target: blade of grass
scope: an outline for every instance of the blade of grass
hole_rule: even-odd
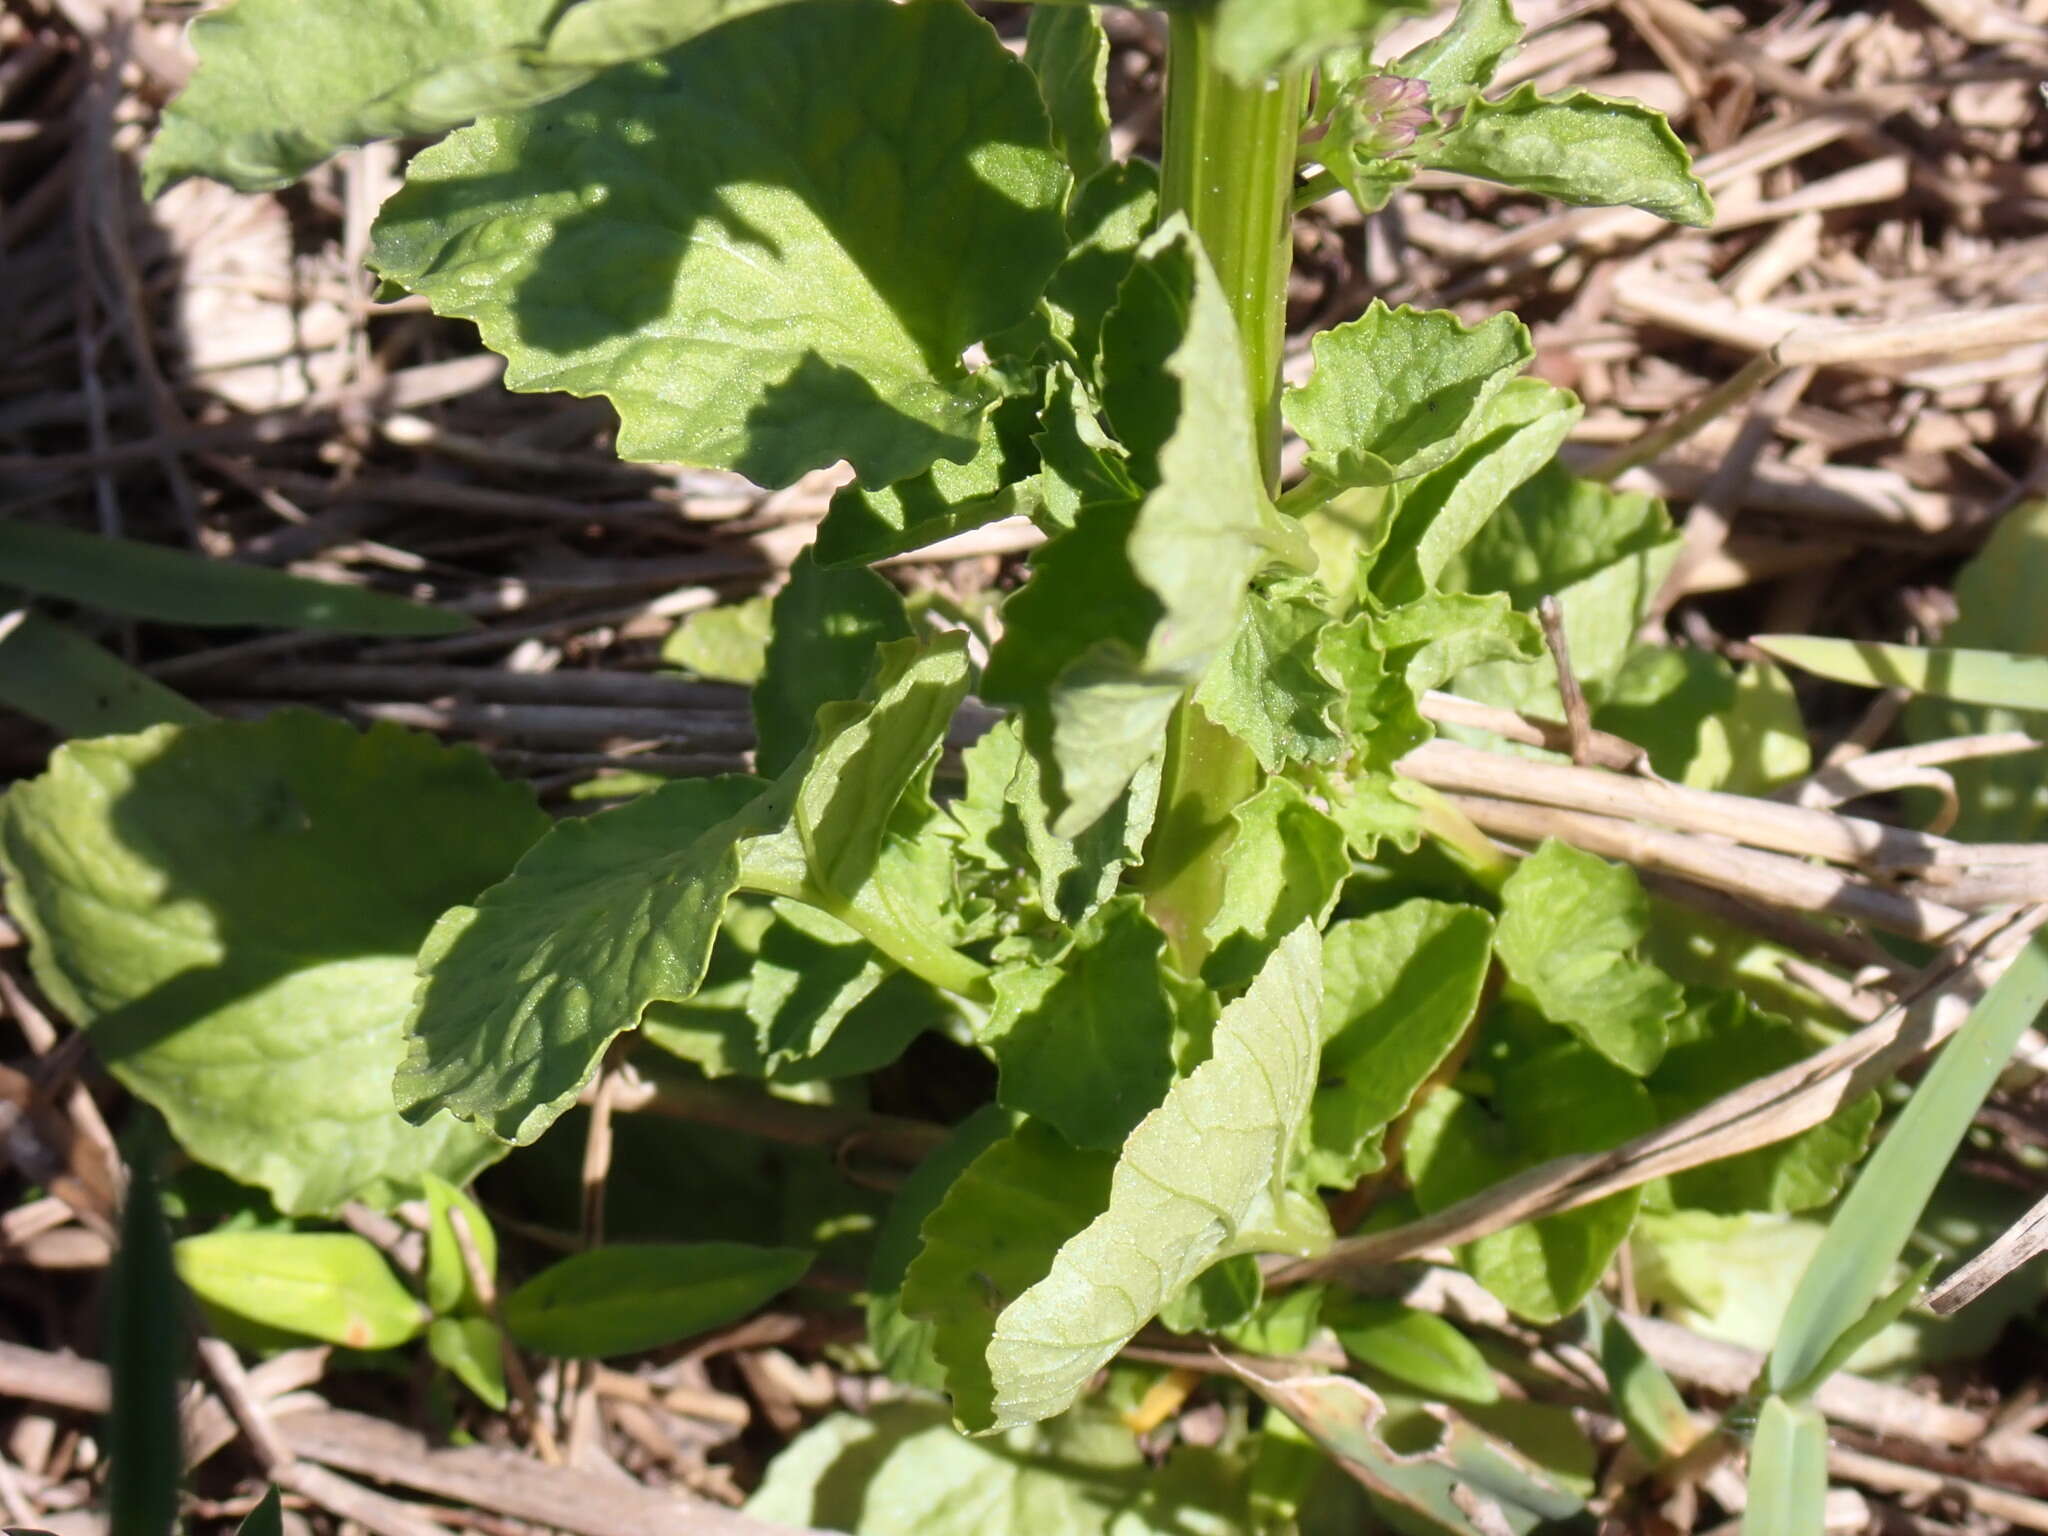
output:
[[[238,1529],[237,1536],[283,1536],[281,1497],[276,1487],[272,1486]]]
[[[111,1265],[104,1332],[111,1383],[110,1407],[105,1422],[109,1459],[109,1529],[125,1536],[169,1536],[175,1527],[182,1456],[177,1405],[181,1350],[179,1311],[181,1294],[172,1264],[170,1236],[161,1211],[155,1177],[145,1158],[135,1159],[122,1215],[120,1242]]]
[[[262,567],[210,560],[172,549],[104,537],[52,525],[0,519],[0,584],[141,618],[202,627],[250,625],[397,636],[447,635],[474,627],[464,615],[375,592],[306,579]]]
[[[192,724],[214,718],[197,705],[134,668],[73,629],[23,608],[0,617],[0,704],[32,717],[70,738],[124,734],[162,723]]]
[[[1941,1053],[1837,1209],[1796,1290],[1782,1322],[1765,1374],[1771,1391],[1801,1397],[1815,1388],[1836,1342],[1865,1316],[1902,1251],[1938,1180],[2020,1036],[2048,1001],[2048,943],[2037,937],[2020,952]]]
[[[1753,643],[1767,654],[1822,677],[1859,686],[1907,688],[1915,692],[1962,702],[2032,711],[2048,709],[2048,658],[1994,651],[1946,647],[1924,647],[1791,635],[1755,636]]]
[[[1764,1401],[1751,1447],[1747,1505],[1742,1520],[1743,1536],[1822,1536],[1825,1520],[1827,1437],[1825,1420],[1811,1407],[1795,1406],[1775,1394]]]

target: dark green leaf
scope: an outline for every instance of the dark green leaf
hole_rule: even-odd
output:
[[[1086,389],[1068,364],[1059,364],[1049,372],[1047,400],[1034,444],[1042,460],[1039,481],[1042,521],[1049,533],[1071,529],[1092,509],[1133,509],[1143,496],[1128,470],[1125,454],[1102,427]]]
[[[147,1157],[135,1157],[121,1215],[120,1240],[109,1271],[103,1341],[110,1375],[110,1408],[103,1425],[111,1468],[106,1490],[111,1528],[138,1536],[170,1536],[176,1527],[183,1456],[177,1396],[186,1348],[181,1316],[181,1298],[153,1167]]]
[[[1692,174],[1691,159],[1660,113],[1634,102],[1608,99],[1576,89],[1547,99],[1526,83],[1498,102],[1471,99],[1459,124],[1419,150],[1419,158],[1430,166],[1506,184],[1576,205],[1636,207],[1675,222],[1704,227],[1713,221],[1713,203],[1705,188]]]
[[[1504,885],[1497,948],[1508,973],[1548,1020],[1568,1029],[1634,1076],[1654,1071],[1665,1052],[1670,1020],[1684,1007],[1682,989],[1663,972],[1634,955],[1649,926],[1649,904],[1632,870],[1550,838],[1517,868]]]
[[[729,1243],[594,1248],[558,1262],[504,1298],[502,1312],[506,1329],[522,1347],[546,1354],[576,1358],[606,1358],[655,1348],[697,1335],[743,1317],[799,1280],[813,1261],[808,1252]]]
[[[1437,1399],[1448,1398],[1484,1404],[1498,1400],[1500,1393],[1492,1372],[1476,1347],[1450,1323],[1391,1298],[1348,1295],[1326,1303],[1322,1318],[1354,1361]]]
[[[192,626],[258,625],[376,635],[445,635],[472,628],[474,622],[462,614],[343,585],[307,580],[262,567],[211,560],[172,549],[14,518],[0,519],[0,584],[136,617]]]
[[[996,1003],[981,1036],[1000,1068],[999,1100],[1007,1107],[1051,1124],[1075,1147],[1115,1150],[1139,1121],[1157,1107],[1172,1078],[1176,1007],[1160,972],[1166,940],[1135,894],[1113,899],[1078,926],[1068,947],[1044,962],[998,969],[993,978]]]
[[[1394,18],[1426,9],[1423,0],[1219,0],[1215,22],[1216,55],[1226,69],[1245,82],[1255,82],[1287,65],[1310,63],[1332,47],[1351,42],[1367,43]]]
[[[972,456],[991,389],[961,364],[963,349],[1025,317],[1063,253],[1067,172],[1050,147],[1046,113],[1031,76],[976,16],[949,1],[837,0],[833,5],[779,6],[722,25],[661,58],[609,70],[572,95],[516,116],[488,118],[418,156],[378,221],[372,260],[382,274],[427,297],[438,313],[476,320],[486,344],[507,356],[510,388],[607,395],[621,412],[621,455],[731,468],[768,487],[845,458],[871,488]]]
[[[380,1252],[366,1240],[351,1233],[252,1232],[220,1231],[180,1240],[173,1250],[178,1276],[207,1307],[243,1321],[359,1350],[387,1349],[417,1336],[429,1320],[424,1307],[401,1284]]]
[[[1135,160],[1113,164],[1079,185],[1066,219],[1071,249],[1047,285],[1046,302],[1053,334],[1065,343],[1084,376],[1092,378],[1099,362],[1103,326],[1139,248],[1155,227],[1158,213],[1158,171],[1147,161]]]
[[[263,1498],[245,1519],[238,1529],[237,1536],[284,1536],[281,1499],[276,1486],[271,1486],[266,1492]]]
[[[1218,1333],[1250,1322],[1262,1299],[1263,1277],[1256,1257],[1248,1254],[1231,1257],[1206,1269],[1161,1309],[1158,1320],[1162,1326],[1179,1333]]]
[[[968,680],[964,647],[957,636],[927,648],[909,640],[880,647],[875,678],[861,702],[828,707],[810,750],[773,784],[746,777],[677,781],[625,806],[582,820],[557,823],[504,882],[443,915],[421,953],[422,984],[396,1086],[402,1112],[423,1118],[445,1107],[515,1142],[533,1139],[575,1098],[612,1038],[637,1024],[650,1003],[689,999],[704,976],[725,902],[741,884],[743,856],[750,887],[824,907],[869,936],[930,943],[871,889],[889,826],[883,819],[928,764]]]
[[[1480,909],[1415,898],[1388,911],[1335,924],[1325,936],[1322,1015],[1324,1041],[1303,1172],[1315,1184],[1346,1189],[1382,1165],[1381,1136],[1450,1053],[1474,1016],[1491,959],[1493,921]]]
[[[822,566],[805,550],[792,564],[789,580],[774,600],[762,674],[753,694],[757,771],[767,778],[779,775],[798,759],[811,735],[820,706],[857,698],[871,673],[878,644],[908,638],[912,629],[901,595],[883,577],[865,569],[838,570]]]
[[[0,704],[34,718],[68,737],[89,737],[137,732],[158,724],[202,724],[212,717],[204,710],[72,629],[24,608],[0,617]]]
[[[1286,392],[1286,419],[1308,444],[1308,471],[1337,486],[1379,486],[1413,478],[1443,465],[1490,425],[1485,407],[1534,356],[1527,330],[1513,315],[1503,313],[1477,327],[1465,327],[1452,312],[1391,309],[1376,299],[1361,318],[1314,336],[1314,370],[1308,382]]]
[[[414,954],[440,911],[502,877],[548,824],[526,788],[499,781],[481,756],[383,725],[365,735],[334,719],[291,710],[254,722],[218,722],[73,744],[57,752],[43,778],[14,787],[0,811],[0,862],[9,876],[10,911],[29,933],[36,977],[53,1000],[84,1027],[115,1077],[161,1111],[192,1156],[267,1191],[287,1213],[329,1213],[354,1198],[379,1206],[400,1198],[428,1171],[463,1180],[500,1154],[489,1138],[447,1120],[415,1129],[396,1115],[388,1083],[403,1054],[401,1027],[415,987]]]
[[[1034,7],[1029,20],[1024,58],[1037,80],[1051,120],[1055,140],[1077,182],[1084,181],[1110,163],[1110,113],[1105,91],[1110,44],[1092,5]]]

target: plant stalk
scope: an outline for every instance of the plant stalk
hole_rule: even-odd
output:
[[[1185,214],[1218,276],[1237,323],[1267,494],[1278,493],[1281,434],[1280,391],[1297,146],[1307,89],[1307,71],[1299,68],[1253,86],[1240,83],[1223,70],[1216,55],[1213,14],[1188,10],[1171,17],[1162,178],[1162,214]],[[1248,748],[1206,718],[1190,698],[1182,700],[1169,732],[1158,821],[1147,847],[1143,878],[1149,912],[1167,936],[1171,957],[1184,975],[1197,976],[1210,950],[1204,930],[1221,904],[1225,859],[1236,831],[1231,813],[1259,787],[1260,771]]]

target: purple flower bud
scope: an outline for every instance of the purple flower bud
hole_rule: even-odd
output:
[[[1411,147],[1421,129],[1431,121],[1429,87],[1424,80],[1388,75],[1371,76],[1354,84],[1347,104],[1353,149],[1361,156],[1387,156]]]

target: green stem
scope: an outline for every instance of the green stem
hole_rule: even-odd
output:
[[[1185,11],[1171,18],[1161,210],[1187,216],[1223,287],[1239,329],[1262,469],[1269,494],[1279,490],[1280,395],[1286,292],[1292,257],[1291,203],[1308,72],[1300,69],[1249,87],[1233,79],[1216,60],[1213,17],[1208,11]],[[1184,974],[1197,975],[1209,951],[1204,932],[1222,897],[1225,858],[1236,831],[1231,812],[1259,788],[1260,769],[1247,748],[1184,699],[1170,729],[1157,824],[1147,846],[1143,878],[1148,910],[1168,937],[1172,958]]]

